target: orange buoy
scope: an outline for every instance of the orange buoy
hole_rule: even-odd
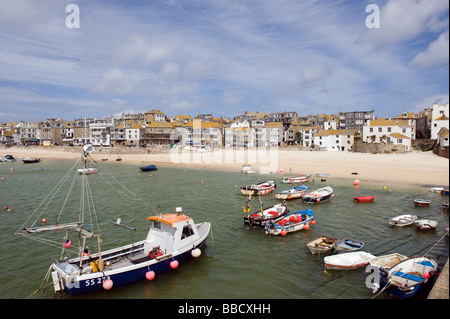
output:
[[[174,260],[170,262],[170,266],[172,269],[176,269],[177,268],[179,264],[177,260]]]
[[[104,281],[103,284],[102,283],[104,289],[106,290],[110,290],[113,286],[113,281],[110,279],[108,279]]]

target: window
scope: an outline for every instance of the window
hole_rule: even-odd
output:
[[[388,127],[387,130],[389,132],[391,132],[391,127]]]
[[[161,222],[156,220],[154,220],[153,223],[153,228],[160,229],[161,229]]]
[[[192,228],[191,225],[187,225],[183,227],[182,236],[181,234],[181,239],[184,239],[193,235],[194,233]]]
[[[382,127],[379,127],[378,130],[378,132],[382,132]]]

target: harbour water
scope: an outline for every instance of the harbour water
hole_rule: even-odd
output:
[[[371,299],[374,295],[366,285],[368,275],[364,268],[350,271],[324,271],[323,255],[312,255],[305,244],[322,235],[360,240],[366,244],[363,250],[378,256],[395,252],[410,256],[428,253],[438,259],[442,268],[448,258],[448,237],[444,236],[448,222],[448,212],[443,212],[441,204],[449,198],[429,191],[429,187],[412,185],[378,183],[362,180],[359,186],[354,186],[352,179],[338,179],[331,176],[324,181],[319,177],[306,183],[309,189],[332,186],[335,196],[329,201],[312,205],[303,204],[299,199],[288,201],[290,211],[312,208],[317,222],[306,230],[282,236],[269,236],[260,229],[249,229],[244,226],[242,208],[248,197],[241,195],[239,187],[273,179],[277,182],[277,190],[289,189],[292,185],[280,183],[283,176],[279,173],[265,175],[180,167],[161,167],[155,172],[141,172],[136,165],[119,162],[98,162],[99,174],[88,176],[96,200],[95,206],[103,234],[103,250],[143,239],[147,234],[149,225],[146,218],[157,213],[173,213],[178,206],[197,223],[208,221],[212,223],[212,232],[207,241],[207,249],[202,256],[175,270],[157,277],[152,280],[76,298],[166,299]],[[0,203],[2,210],[0,214],[0,268],[0,298],[69,298],[60,294],[36,292],[48,270],[52,257],[59,258],[60,248],[23,238],[14,234],[74,163],[70,161],[47,160],[38,164],[0,163]],[[403,213],[414,213],[421,217],[433,218],[440,222],[436,231],[419,231],[413,226],[398,228],[388,226],[388,219]],[[259,197],[265,207],[278,202],[273,192]],[[68,198],[64,211],[78,211],[79,198]],[[376,195],[373,203],[354,203],[353,196]],[[416,208],[412,202],[415,198],[430,199],[430,207]],[[60,211],[60,207],[49,206],[47,218],[50,222]],[[110,224],[121,217],[122,223],[137,228],[132,231]],[[252,212],[260,208],[259,198],[255,196],[250,203]],[[126,188],[114,184],[114,179],[123,184]],[[314,174],[326,172],[302,172]],[[379,298],[389,298],[380,294]],[[136,195],[131,197],[129,191]]]

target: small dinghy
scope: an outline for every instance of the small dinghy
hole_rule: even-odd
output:
[[[263,182],[254,185],[246,186],[241,187],[241,193],[244,195],[255,195],[259,194],[263,195],[271,192],[276,188],[276,184],[274,180],[271,180]]]
[[[363,242],[350,239],[345,239],[336,243],[335,248],[336,251],[347,251],[347,252],[351,251],[355,251],[359,250],[363,248],[364,244]]]
[[[415,226],[416,224],[417,229],[422,230],[431,230],[436,229],[436,228],[438,225],[438,221],[431,219],[419,219],[415,221]]]
[[[373,202],[375,198],[375,196],[362,196],[360,197],[355,197],[352,199],[356,202]]]
[[[311,192],[303,195],[302,199],[304,203],[317,203],[322,202],[328,200],[332,197],[334,196],[333,191],[333,190],[330,186],[326,186],[328,187],[321,188]]]
[[[385,277],[381,279],[381,287],[386,287],[382,290],[388,294],[403,299],[412,297],[419,291],[426,288],[433,283],[435,275],[438,271],[438,263],[436,259],[430,256],[421,256],[419,257],[412,257],[404,260],[398,263],[389,270]]]
[[[392,226],[402,227],[412,225],[418,218],[416,215],[412,214],[405,214],[397,216],[396,216],[389,219],[389,224]]]
[[[308,230],[309,228],[309,224],[315,224],[315,221],[313,219],[314,215],[312,209],[303,210],[288,214],[282,217],[266,223],[265,228],[265,233],[273,235],[280,235],[285,236],[287,233],[299,231],[303,229]]]
[[[283,183],[301,183],[308,182],[310,178],[310,175],[299,175],[301,176],[291,177],[284,177],[282,180]]]
[[[147,166],[139,167],[141,171],[146,171],[144,172],[151,171],[157,170],[157,166],[153,165],[149,165]]]
[[[429,200],[419,199],[415,199],[414,202],[415,206],[418,207],[426,207],[430,205],[431,201]]]
[[[23,159],[22,158],[23,163],[27,164],[38,163],[42,160],[40,159],[35,158],[27,157]]]
[[[275,197],[278,199],[290,199],[299,198],[303,196],[306,192],[308,187],[306,185],[302,185],[302,186],[295,187],[293,188],[278,192],[275,193]]]
[[[325,257],[324,259],[325,267],[326,269],[345,270],[356,269],[368,265],[371,259],[377,257],[369,253],[361,251],[355,251],[357,252],[352,252],[339,254]]]
[[[430,193],[431,192],[439,193],[444,190],[444,188],[442,187],[431,187],[430,189]]]
[[[377,257],[369,261],[370,265],[376,268],[382,268],[386,270],[388,270],[400,262],[408,258],[407,256],[397,253],[392,253],[394,254],[390,254]]]
[[[246,174],[253,174],[254,172],[254,171],[251,166],[252,165],[243,165],[241,171],[241,173]]]
[[[307,242],[307,246],[310,250],[312,254],[321,254],[330,252],[334,247],[338,239],[336,238],[331,237],[327,236],[322,236],[318,238],[308,243]]]

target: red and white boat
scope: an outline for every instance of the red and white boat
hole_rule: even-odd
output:
[[[415,206],[420,207],[426,207],[430,205],[431,201],[429,200],[419,199],[415,199],[414,202]]]

